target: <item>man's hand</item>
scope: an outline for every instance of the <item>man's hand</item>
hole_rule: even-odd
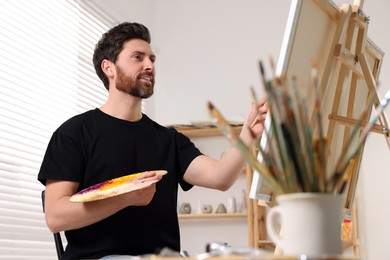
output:
[[[151,184],[151,185],[135,191],[121,195],[122,199],[122,200],[127,201],[129,206],[144,206],[149,204],[153,198],[154,195],[156,191],[156,183]],[[132,181],[133,182],[139,182],[141,183],[147,181],[151,181],[156,180],[156,182],[160,180],[162,177],[162,175],[154,172],[147,172],[143,173]]]
[[[266,118],[268,111],[267,100],[266,98],[262,98],[256,103],[252,104],[252,107],[249,114],[246,122],[241,132],[240,136],[244,142],[248,145],[253,142],[253,140],[260,138],[263,132],[264,128],[264,122]]]

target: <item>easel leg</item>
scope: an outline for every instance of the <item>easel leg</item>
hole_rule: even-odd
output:
[[[358,217],[357,212],[358,214],[357,205],[357,198],[355,198],[355,200],[352,213],[352,244],[355,257],[356,256],[360,256],[359,238],[358,221]]]

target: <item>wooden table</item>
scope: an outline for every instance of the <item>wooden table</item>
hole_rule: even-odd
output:
[[[308,257],[290,256],[263,255],[227,255],[223,256],[213,256],[205,258],[201,257],[197,258],[198,257],[190,257],[186,258],[174,257],[168,257],[152,256],[151,259],[154,260],[181,260],[185,259],[192,260],[361,260],[359,257],[349,256],[323,257],[319,258]]]

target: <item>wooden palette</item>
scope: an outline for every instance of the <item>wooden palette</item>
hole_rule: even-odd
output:
[[[152,179],[148,178],[140,180],[139,179],[135,180],[138,176],[146,172],[141,172],[120,177],[102,182],[89,187],[82,190],[73,195],[70,199],[70,201],[75,202],[86,202],[104,199],[144,188],[154,183],[158,182],[158,180]],[[164,175],[168,172],[164,170],[155,170],[151,171],[146,171],[148,172],[152,172],[160,175]]]

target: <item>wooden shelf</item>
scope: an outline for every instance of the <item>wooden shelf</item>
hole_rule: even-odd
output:
[[[176,130],[180,132],[190,138],[197,137],[206,137],[217,136],[222,135],[221,131],[216,127],[212,126],[203,127],[199,127],[188,125],[190,126],[179,125],[181,126],[173,126]],[[242,127],[241,125],[239,126],[232,126],[234,132],[239,133],[241,132]]]
[[[214,218],[245,218],[247,217],[247,213],[212,213],[208,214],[178,214],[179,219],[195,219]]]

